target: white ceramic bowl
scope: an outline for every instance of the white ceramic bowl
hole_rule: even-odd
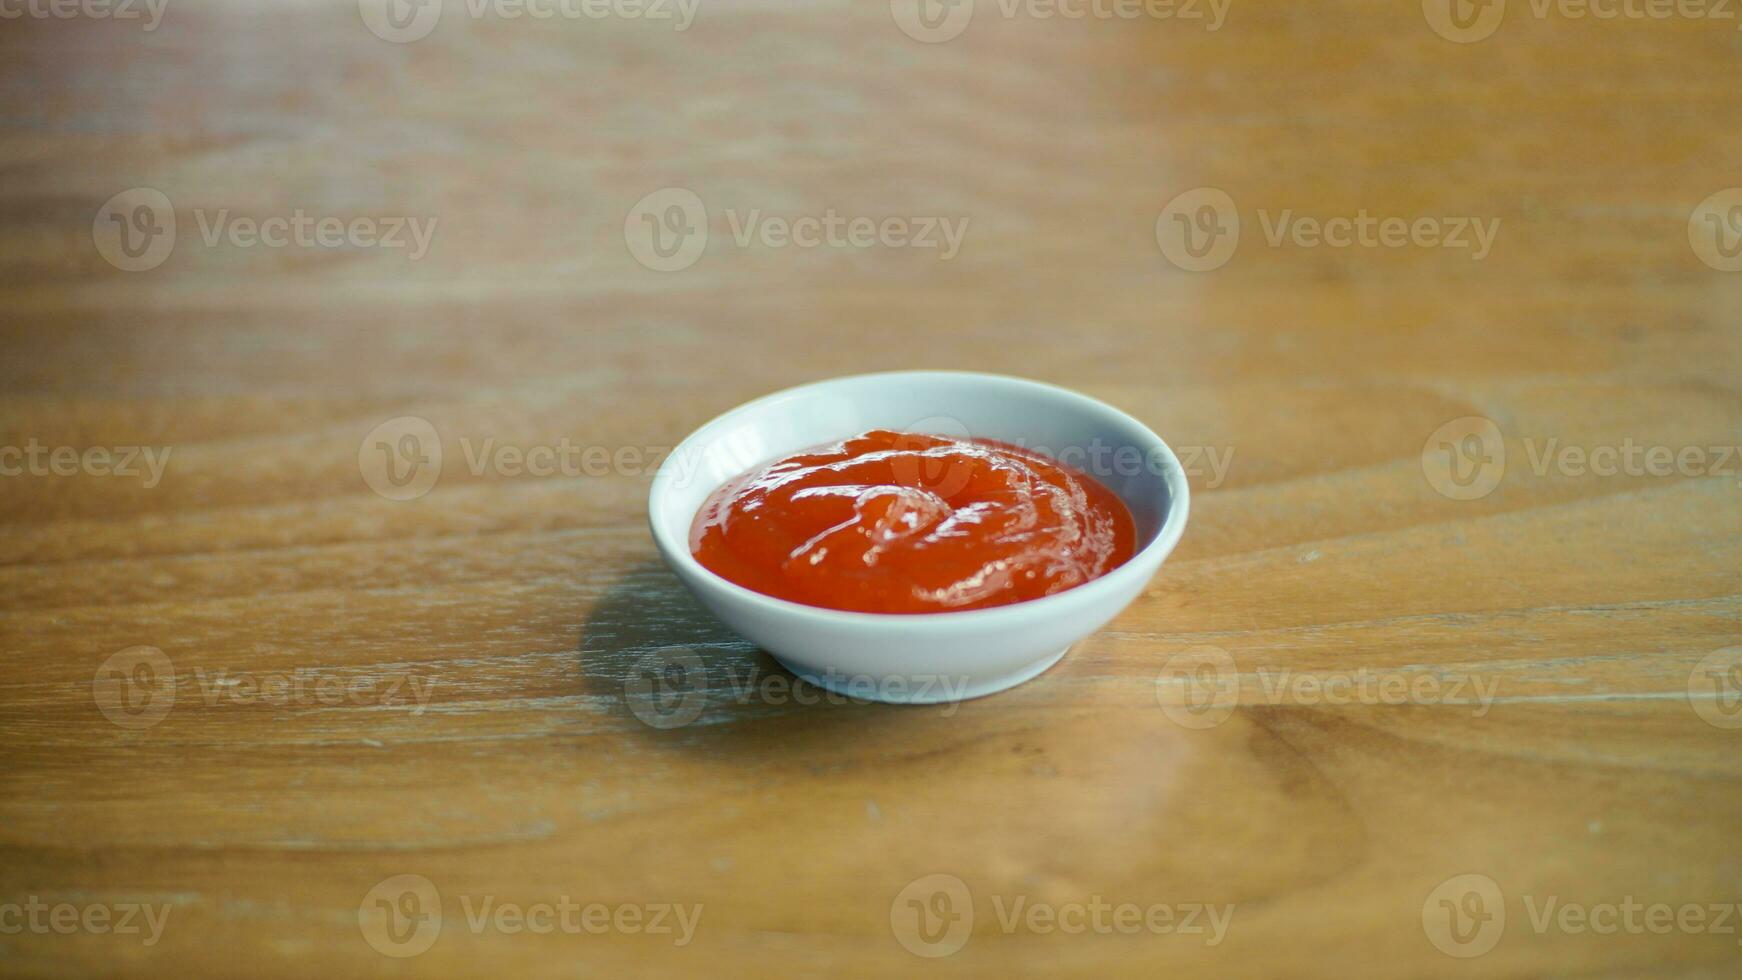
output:
[[[1131,416],[1082,394],[1029,380],[973,373],[922,371],[843,377],[778,392],[733,409],[701,427],[676,448],[653,480],[648,507],[652,536],[664,560],[689,590],[726,624],[770,653],[792,672],[825,688],[857,698],[904,703],[937,703],[987,695],[1031,679],[1059,660],[1071,645],[1100,628],[1136,597],[1181,537],[1188,514],[1188,483],[1178,460],[1161,438]],[[875,428],[995,439],[1050,453],[1100,480],[1123,499],[1135,518],[1138,551],[1129,562],[1086,584],[1036,600],[977,610],[923,614],[884,614],[830,610],[777,599],[734,584],[699,564],[688,549],[691,525],[705,499],[724,482],[762,463]]]

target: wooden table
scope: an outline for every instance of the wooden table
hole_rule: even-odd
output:
[[[1039,7],[734,3],[651,9],[446,7],[435,24],[353,3],[172,2],[154,31],[139,21],[29,15],[0,22],[0,325],[0,514],[0,971],[10,975],[264,976],[1015,975],[1733,976],[1742,958],[1742,654],[1738,259],[1742,37],[1734,20],[1576,17],[1562,8],[1423,10],[1414,2],[1243,5],[1050,20]],[[701,610],[658,563],[643,523],[649,468],[711,415],[766,391],[842,373],[921,366],[1014,373],[1068,385],[1123,407],[1199,458],[1186,538],[1141,599],[1037,682],[979,701],[920,709],[819,700]],[[707,683],[692,722],[672,726],[644,665],[678,646],[705,656]]]

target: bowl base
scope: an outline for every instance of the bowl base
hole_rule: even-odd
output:
[[[963,685],[951,678],[950,683],[901,685],[899,690],[890,689],[891,685],[874,684],[868,692],[864,679],[856,678],[857,683],[843,683],[841,679],[813,674],[771,654],[786,669],[800,678],[823,689],[859,700],[866,700],[897,704],[924,705],[956,702],[982,697],[1003,691],[1035,678],[1056,664],[1068,651],[1068,647],[1010,671],[988,676],[982,675]]]

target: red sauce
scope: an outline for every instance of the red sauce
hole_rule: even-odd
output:
[[[748,472],[718,488],[700,509],[690,534],[690,548],[701,565],[740,585],[785,600],[835,609],[885,613],[921,613],[986,608],[1043,597],[1088,582],[1127,561],[1134,553],[1135,529],[1129,510],[1117,496],[1089,475],[1007,444],[875,430],[839,442],[809,449]]]

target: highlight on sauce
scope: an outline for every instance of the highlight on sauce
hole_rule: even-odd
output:
[[[844,440],[804,450],[743,474],[718,488],[700,508],[691,530],[690,550],[701,564],[734,583],[777,598],[832,609],[885,613],[927,613],[987,608],[1039,598],[1083,584],[1125,563],[1135,552],[1135,528],[1129,509],[1113,492],[1087,474],[1011,445],[983,439],[957,440],[936,436],[876,429]]]

